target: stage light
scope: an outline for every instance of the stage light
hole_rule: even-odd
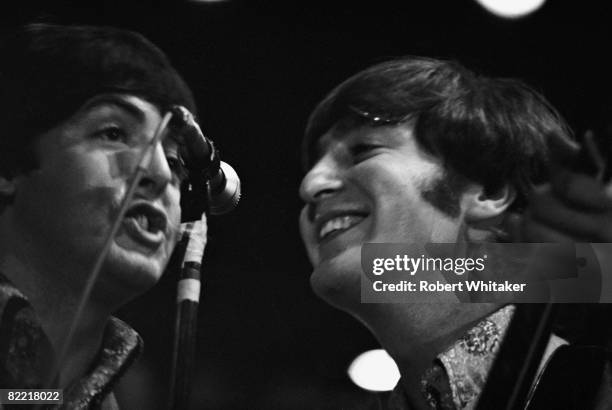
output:
[[[523,17],[535,11],[544,4],[545,0],[476,0],[480,5],[493,14],[499,17],[506,18],[518,18]]]
[[[399,371],[395,363],[385,350],[381,349],[377,349],[364,352],[355,358],[348,369],[348,374],[351,380],[358,386],[366,390],[377,392],[393,390],[400,377]]]

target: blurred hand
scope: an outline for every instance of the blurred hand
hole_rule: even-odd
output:
[[[508,216],[505,227],[512,242],[612,242],[612,184],[604,185],[593,177],[559,168],[555,172],[551,182],[535,188],[528,199],[528,208],[523,215],[512,214]]]

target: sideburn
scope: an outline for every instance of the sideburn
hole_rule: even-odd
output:
[[[453,218],[457,218],[461,214],[460,199],[460,195],[468,184],[468,180],[464,177],[453,171],[449,170],[445,170],[444,174],[431,181],[423,184],[420,188],[422,198],[440,211]]]

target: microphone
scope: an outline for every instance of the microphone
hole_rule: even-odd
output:
[[[185,148],[186,165],[189,171],[191,188],[199,191],[203,188],[208,189],[209,195],[208,205],[211,214],[220,215],[232,211],[238,204],[241,194],[241,183],[236,171],[228,164],[220,160],[219,154],[212,141],[203,134],[199,125],[195,120],[192,113],[183,106],[175,105],[170,110],[173,115],[170,124],[182,135]]]

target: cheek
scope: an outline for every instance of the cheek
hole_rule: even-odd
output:
[[[429,179],[433,179],[440,171],[437,165],[425,162],[412,165],[396,162],[390,160],[376,167],[365,169],[357,176],[356,180],[373,204],[373,219],[372,232],[378,239],[390,242],[395,241],[402,242],[418,240],[423,235],[427,235],[435,221],[431,206],[422,197],[421,190]]]
[[[40,176],[46,180],[45,185],[46,190],[56,192],[56,197],[61,195],[69,200],[77,200],[85,193],[91,194],[92,191],[105,190],[103,191],[115,190],[122,185],[118,180],[111,175],[112,168],[111,161],[107,155],[99,153],[95,155],[86,152],[82,150],[69,151],[64,155],[56,158],[53,162],[44,165],[40,170]]]
[[[109,173],[112,178],[119,178],[132,175],[137,167],[140,154],[138,150],[133,149],[129,150],[125,150],[110,154],[106,158],[108,165]]]
[[[82,221],[88,216],[94,219],[93,211],[99,213],[99,209],[114,205],[123,192],[123,186],[109,176],[108,162],[100,156],[84,155],[75,155],[71,153],[63,156],[54,157],[52,161],[44,162],[41,168],[34,171],[26,178],[23,201],[32,208],[39,208],[38,213],[46,214],[51,221],[58,220],[68,224],[78,223],[79,217]]]
[[[380,159],[363,164],[354,168],[353,178],[355,183],[363,188],[366,193],[374,199],[380,198],[384,196],[387,200],[406,198],[410,199],[416,197],[415,193],[418,192],[418,188],[422,183],[422,181],[436,174],[437,170],[433,164],[425,163],[411,163],[411,161],[403,161],[390,156],[380,156]]]
[[[392,164],[379,165],[377,166],[364,167],[354,174],[354,183],[374,206],[374,211],[380,213],[384,216],[389,212],[394,214],[396,210],[406,209],[419,198],[417,189],[418,185],[418,176],[413,173],[407,171],[406,167],[393,166]]]
[[[163,201],[168,213],[170,218],[174,220],[175,219],[180,223],[181,215],[181,209],[180,204],[181,196],[180,189],[176,187],[172,186],[167,186],[167,192]]]

